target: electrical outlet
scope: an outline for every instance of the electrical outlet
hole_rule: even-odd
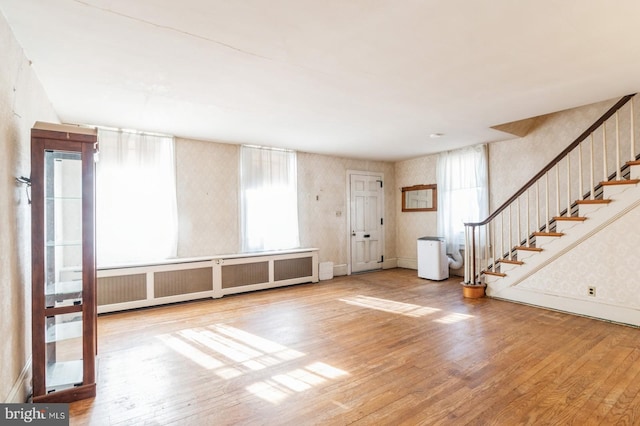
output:
[[[589,286],[588,289],[588,295],[594,297],[596,296],[596,287],[594,286]]]

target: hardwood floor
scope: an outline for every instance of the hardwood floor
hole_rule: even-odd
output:
[[[463,300],[458,278],[437,283],[417,278],[415,270],[395,269],[304,285],[103,316],[98,319],[99,345],[97,397],[70,405],[71,424],[110,425],[174,424],[199,425],[329,425],[536,424],[640,424],[640,342],[638,329],[492,299]]]

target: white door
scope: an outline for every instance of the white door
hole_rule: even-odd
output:
[[[382,269],[383,255],[383,218],[384,208],[382,175],[373,175],[352,173],[350,177],[350,198],[351,252],[351,272],[359,272],[378,269]]]

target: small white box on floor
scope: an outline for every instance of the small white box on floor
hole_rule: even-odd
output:
[[[443,238],[437,237],[420,237],[417,242],[417,249],[418,277],[433,280],[443,280],[449,278],[449,265],[446,253],[446,246]]]
[[[329,280],[333,278],[333,262],[320,262],[319,265],[319,280]]]

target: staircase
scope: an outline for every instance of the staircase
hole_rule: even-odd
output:
[[[552,282],[534,285],[536,274],[553,263],[560,264],[563,257],[579,246],[585,247],[587,240],[636,209],[640,215],[640,163],[635,141],[639,131],[635,124],[640,121],[635,115],[633,95],[627,95],[619,101],[543,169],[484,221],[466,224],[465,265],[465,284],[487,284],[487,296],[521,302],[640,326],[640,307],[611,302],[596,296],[597,283],[584,282],[584,294],[574,294],[554,287]],[[595,268],[601,265],[590,265]]]

